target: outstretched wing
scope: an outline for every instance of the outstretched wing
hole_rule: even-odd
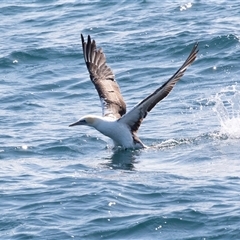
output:
[[[101,48],[97,49],[96,45],[95,40],[91,40],[91,38],[88,34],[88,39],[86,43],[82,34],[81,35],[83,53],[87,68],[89,72],[91,81],[92,81],[97,91],[101,101],[102,105],[102,112],[103,116],[112,116],[118,119],[126,113],[126,105],[121,94],[120,89],[116,81],[113,73],[110,67],[107,66],[106,62],[106,58]]]
[[[168,95],[175,85],[180,79],[184,74],[188,66],[192,64],[196,58],[198,51],[198,43],[196,43],[193,48],[191,52],[186,60],[173,76],[154,92],[138,104],[130,111],[122,117],[119,121],[123,122],[129,126],[135,138],[136,137],[137,138],[135,134],[137,131],[143,120],[156,104]]]

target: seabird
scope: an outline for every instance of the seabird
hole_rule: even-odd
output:
[[[89,35],[86,43],[82,34],[81,35],[83,53],[85,62],[90,75],[90,78],[96,89],[100,98],[102,105],[102,116],[86,115],[76,122],[68,126],[84,125],[92,127],[113,140],[115,147],[120,146],[125,149],[130,148],[141,148],[146,147],[137,136],[137,132],[143,120],[156,104],[168,95],[175,85],[184,74],[188,66],[192,64],[196,58],[198,51],[198,43],[195,43],[192,50],[186,60],[183,64],[170,79],[134,107],[130,111],[126,112],[126,105],[121,94],[120,89],[115,79],[115,77],[110,67],[106,63],[106,58],[101,48],[97,48],[96,43]]]

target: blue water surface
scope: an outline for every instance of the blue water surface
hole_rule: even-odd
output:
[[[239,85],[240,41],[239,25],[240,19],[240,6],[238,1],[171,1],[137,0],[105,1],[101,0],[13,1],[3,0],[0,4],[1,23],[0,56],[0,213],[0,239],[175,239],[240,239],[240,163],[240,89]],[[129,110],[172,76],[185,60],[195,42],[199,42],[199,52],[197,60],[192,64],[167,98],[160,102],[151,112],[141,126],[138,135],[149,148],[141,150],[113,150],[111,140],[91,128],[83,127],[71,128],[67,126],[86,114],[101,114],[101,105],[96,91],[89,78],[83,58],[80,37],[81,32],[86,38],[89,33],[106,54],[108,64],[114,72]]]

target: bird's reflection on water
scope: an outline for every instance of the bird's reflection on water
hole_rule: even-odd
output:
[[[109,168],[114,169],[132,170],[136,170],[135,169],[134,163],[135,165],[137,162],[137,157],[140,156],[141,151],[139,150],[124,150],[120,149],[113,152],[112,156],[108,158],[104,158],[108,160],[108,162],[102,164]]]

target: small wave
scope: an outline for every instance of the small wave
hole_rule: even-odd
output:
[[[220,93],[217,93],[211,100],[215,102],[215,106],[213,107],[213,111],[216,113],[219,120],[220,126],[221,124],[220,134],[225,135],[229,138],[240,138],[240,90],[238,90],[238,86],[237,85],[233,85],[225,88],[220,91]]]
[[[164,149],[173,148],[179,145],[184,144],[188,144],[192,142],[194,140],[186,139],[169,139],[165,141],[164,141],[161,143],[154,146],[154,148],[160,149]]]

